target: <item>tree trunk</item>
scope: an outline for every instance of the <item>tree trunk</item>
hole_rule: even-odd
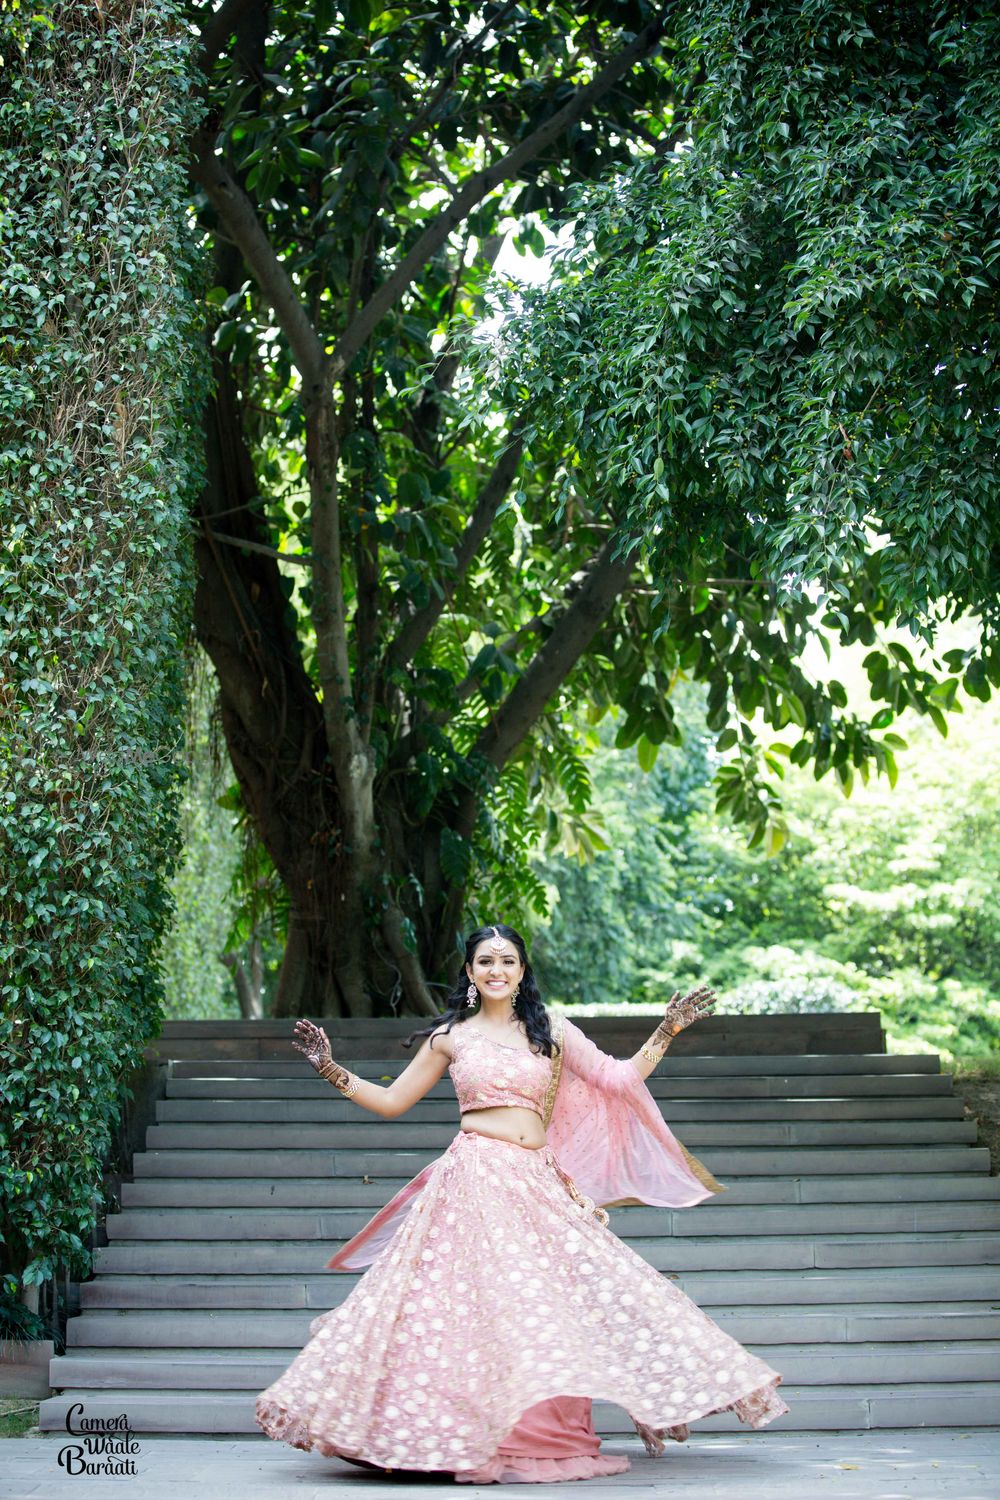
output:
[[[250,942],[249,969],[235,953],[222,953],[219,960],[231,971],[236,988],[242,1019],[249,1020],[262,1019],[264,1014],[262,1000],[263,958],[261,943],[255,933]]]
[[[276,561],[271,555],[251,503],[257,492],[256,477],[240,431],[235,394],[225,365],[216,361],[217,388],[206,409],[206,484],[197,518],[195,616],[196,635],[213,662],[219,682],[221,719],[230,758],[247,810],[289,894],[293,913],[284,975],[278,989],[284,1013],[371,1015],[372,1003],[363,968],[352,961],[364,945],[357,881],[349,891],[340,802],[330,759],[322,709],[305,668]],[[251,542],[262,551],[245,551],[219,538],[224,535]],[[314,973],[301,973],[303,941]]]

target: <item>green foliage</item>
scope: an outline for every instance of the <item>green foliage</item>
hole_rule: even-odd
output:
[[[595,816],[603,822],[610,849],[584,868],[549,857],[536,866],[554,899],[551,919],[537,929],[532,951],[545,989],[560,999],[589,1005],[604,1001],[660,1007],[674,990],[709,981],[719,989],[721,1011],[740,1013],[879,1009],[893,1048],[938,1051],[948,1060],[1000,1051],[1000,916],[993,873],[1000,865],[1000,705],[972,700],[955,720],[947,748],[929,721],[907,716],[903,771],[906,796],[879,781],[846,800],[840,787],[790,769],[784,789],[790,840],[775,856],[746,848],[733,827],[720,824],[712,808],[711,781],[718,755],[703,727],[703,689],[688,685],[676,693],[686,743],[645,777],[631,756],[614,751],[610,729],[594,758]],[[864,709],[866,677],[858,649],[834,652],[835,666],[851,700]]]
[[[690,687],[676,694],[676,713],[684,737],[683,748],[659,759],[650,774],[643,772],[637,755],[616,749],[615,723],[610,717],[601,724],[590,761],[596,790],[590,815],[605,846],[589,859],[569,861],[560,850],[534,862],[551,895],[552,911],[548,923],[535,926],[532,958],[544,987],[566,1004],[602,1000],[632,1004],[647,999],[645,975],[659,970],[660,980],[653,993],[660,998],[663,953],[697,952],[713,930],[715,906],[697,839],[690,834],[696,812],[704,809],[710,775],[711,739],[704,729],[704,692]]]
[[[47,1339],[48,1330],[43,1319],[24,1305],[17,1294],[18,1279],[5,1274],[0,1289],[0,1347],[7,1341],[24,1343]]]
[[[560,370],[559,393],[534,412],[537,426],[558,415],[629,496],[626,519],[657,531],[650,550],[664,567],[677,560],[677,535],[738,507],[747,513],[746,539],[783,594],[817,578],[833,595],[864,566],[876,531],[884,536],[879,579],[886,601],[902,624],[934,619],[941,599],[996,613],[994,459],[998,434],[996,360],[989,333],[997,327],[997,167],[1000,156],[1000,16],[991,8],[887,7],[854,0],[748,5],[745,0],[703,0],[679,13],[678,45],[696,50],[703,70],[694,140],[664,166],[647,164],[581,199],[575,248],[563,266],[564,287],[535,299],[536,322],[514,325],[504,371],[521,401],[547,371]]]
[[[677,11],[674,41],[694,72],[683,98],[693,118],[691,137],[665,158],[644,162],[574,199],[573,242],[559,257],[555,285],[498,297],[498,333],[482,349],[484,402],[527,413],[526,439],[550,444],[557,432],[577,450],[578,485],[608,492],[624,538],[639,536],[660,594],[649,612],[653,640],[663,635],[684,668],[708,684],[708,724],[737,755],[718,771],[717,805],[776,853],[786,836],[780,785],[787,760],[838,779],[846,794],[875,770],[895,784],[897,743],[883,731],[907,705],[928,716],[943,734],[960,685],[984,702],[1000,680],[1000,513],[995,502],[1000,399],[997,369],[1000,142],[1000,17],[995,7],[885,6],[862,0],[784,0],[761,7],[742,0],[696,0]],[[850,712],[840,684],[810,681],[799,668],[803,642],[822,626],[865,646],[876,711],[865,721]],[[951,652],[929,672],[913,668],[913,637],[932,643],[943,619],[967,614],[981,618],[980,641]],[[646,701],[632,691],[618,744],[638,743],[643,765],[653,762],[655,690]],[[767,724],[792,736],[768,761],[747,722],[760,709]],[[911,631],[911,642],[878,638],[887,625]]]
[[[102,1168],[132,1069],[161,1021],[162,979],[155,949],[171,913],[164,882],[179,854],[175,818],[184,769],[178,758],[192,572],[185,540],[186,506],[202,477],[196,438],[204,382],[191,289],[199,271],[181,215],[185,178],[175,148],[197,118],[190,88],[190,39],[178,4],[76,6],[55,1],[0,15],[4,86],[0,102],[0,199],[4,204],[0,266],[0,525],[8,550],[0,566],[0,1200],[5,1275],[27,1287],[62,1269],[84,1275]]]

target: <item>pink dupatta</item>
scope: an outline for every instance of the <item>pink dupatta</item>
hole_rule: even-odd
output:
[[[544,1119],[550,1145],[561,1167],[596,1205],[606,1207],[637,1204],[667,1207],[689,1207],[727,1189],[674,1137],[642,1077],[629,1059],[619,1060],[600,1050],[575,1024],[560,1012],[549,1012],[552,1037],[561,1047],[552,1057],[552,1078],[546,1098]],[[393,1196],[375,1216],[327,1262],[327,1269],[350,1272],[370,1264],[393,1236],[439,1162],[437,1157]]]
[[[668,1207],[690,1207],[726,1189],[673,1135],[646,1083],[629,1059],[617,1059],[602,1051],[569,1018],[557,1013],[551,1017],[553,1039],[562,1043],[562,1052],[553,1058],[552,1104],[547,1123],[548,1140],[560,1164],[594,1203],[604,1207],[638,1204]]]

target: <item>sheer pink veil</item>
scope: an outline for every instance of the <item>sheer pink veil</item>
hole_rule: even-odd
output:
[[[602,1051],[567,1016],[550,1014],[553,1037],[564,1047],[553,1068],[554,1097],[547,1129],[548,1141],[562,1167],[597,1205],[644,1204],[669,1207],[689,1207],[725,1190],[702,1163],[682,1146],[665,1122],[655,1099],[630,1059],[617,1059]]]
[[[726,1190],[697,1158],[690,1154],[671,1132],[643,1078],[629,1059],[616,1059],[600,1049],[571,1021],[560,1012],[549,1011],[553,1039],[561,1045],[553,1060],[553,1074],[546,1101],[547,1138],[559,1165],[598,1206],[641,1204],[668,1207],[688,1207]],[[327,1269],[351,1272],[369,1264],[391,1239],[439,1162],[437,1157],[409,1182],[327,1263]]]

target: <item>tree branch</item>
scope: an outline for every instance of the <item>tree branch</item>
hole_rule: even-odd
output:
[[[311,566],[311,555],[307,553],[293,554],[282,552],[269,546],[242,538],[218,532],[211,528],[205,522],[204,527],[205,533],[217,541],[263,555],[282,560],[295,566]],[[248,509],[245,505],[239,509]]]
[[[611,555],[618,536],[612,535],[605,544],[582,585],[541,648],[477,740],[471,754],[479,754],[499,770],[544,711],[545,706],[580,658],[632,577],[635,557],[614,560]],[[449,822],[454,832],[467,841],[472,837],[479,804],[478,792],[464,788]],[[465,893],[454,889],[444,902],[437,933],[435,958],[450,944]]]
[[[499,29],[515,7],[514,3],[508,3],[492,16],[475,35],[466,39],[449,60],[446,72],[427,100],[420,107],[414,117],[408,121],[390,148],[390,153],[397,157],[426,123],[431,120],[439,105],[453,88],[464,68],[490,33],[499,34]]]
[[[381,929],[388,948],[400,971],[404,988],[408,999],[418,1014],[433,1016],[439,1015],[440,1007],[434,999],[427,985],[418,956],[407,948],[404,935],[403,914],[396,902],[391,901],[383,911]]]
[[[626,588],[635,568],[635,556],[614,559],[612,555],[618,536],[608,539],[575,596],[548,637],[479,737],[472,753],[481,755],[500,769],[541,714],[548,702],[586,649],[617,599]]]
[[[537,156],[613,87],[619,78],[654,48],[665,32],[665,20],[661,17],[651,22],[616,57],[545,122],[494,163],[469,177],[443,211],[424,229],[405,256],[343,332],[330,358],[333,377],[338,379],[367,340],[383,316],[394,305],[429,259],[442,247],[454,229],[465,219],[471,209],[501,183],[514,175]]]
[[[249,197],[232,175],[223,159],[215,154],[216,134],[210,127],[202,127],[195,135],[191,174],[203,189],[274,312],[276,320],[287,338],[302,378],[306,402],[314,400],[328,375],[327,361],[322,342],[283,264],[278,258]]]
[[[426,452],[434,451],[440,460],[440,451],[437,439],[437,428],[441,399],[451,390],[463,356],[456,347],[455,341],[450,335],[438,358],[429,381],[423,388],[413,408],[411,427],[414,442]],[[472,272],[484,267],[491,272],[506,239],[506,233],[489,235],[480,242],[479,252],[469,268],[464,267],[464,254],[459,260],[450,295],[446,322],[450,322],[458,295],[462,287],[463,272]]]
[[[450,587],[462,578],[472,559],[488,532],[500,504],[514,479],[523,451],[523,441],[516,425],[511,440],[501,455],[479,495],[456,550],[456,562]],[[386,655],[386,664],[389,669],[402,667],[411,660],[437,622],[448,601],[449,588],[443,587],[443,597],[433,596],[427,605],[411,614],[403,623],[394,641],[390,643]]]

